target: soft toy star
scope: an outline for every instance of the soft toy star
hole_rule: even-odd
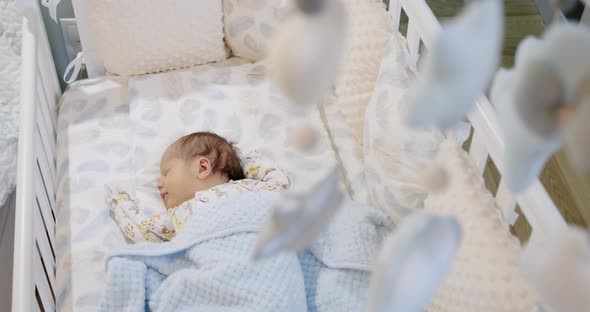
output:
[[[335,167],[326,178],[311,188],[309,192],[297,193],[291,190],[285,190],[274,204],[272,217],[260,232],[253,254],[253,259],[261,259],[275,254],[282,251],[297,251],[303,249],[316,238],[331,220],[341,206],[344,196],[338,187],[339,171]]]
[[[461,227],[454,217],[440,216],[424,212],[422,212],[405,218],[397,230],[383,243],[380,255],[373,271],[369,294],[367,311],[394,311],[417,312],[424,311],[444,281],[453,263],[462,239]]]
[[[462,120],[472,107],[476,99],[481,95],[496,71],[500,57],[503,35],[503,1],[497,0],[482,0],[472,2],[459,16],[445,25],[433,43],[430,52],[426,57],[416,84],[410,91],[409,105],[410,109],[407,118],[410,125],[415,126],[435,125],[441,128],[448,128]]]
[[[549,235],[543,236],[542,240],[532,240],[524,249],[521,261],[521,270],[542,297],[544,302],[550,307],[552,311],[567,312],[588,311],[590,307],[590,297],[587,293],[590,289],[590,233],[585,229],[574,227],[568,227],[556,231]]]
[[[322,0],[318,1],[304,0],[297,0],[299,9],[284,27],[273,43],[269,56],[271,67],[271,76],[285,94],[291,98],[296,104],[305,105],[314,105],[321,101],[329,92],[337,76],[343,54],[346,30],[345,11],[340,0]]]
[[[511,191],[518,192],[525,190],[541,171],[547,159],[564,142],[569,155],[577,167],[588,172],[590,168],[590,111],[590,63],[588,59],[590,52],[590,31],[586,27],[570,24],[559,24],[551,27],[544,35],[542,39],[527,38],[520,44],[516,54],[514,68],[510,70],[500,70],[495,77],[491,90],[491,99],[496,108],[499,122],[504,134],[506,165],[503,177]]]

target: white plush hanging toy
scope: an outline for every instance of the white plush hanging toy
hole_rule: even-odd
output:
[[[410,92],[409,102],[410,111],[407,117],[409,125],[416,126],[434,125],[440,128],[448,128],[462,120],[469,111],[477,98],[481,95],[496,71],[501,51],[503,35],[503,19],[504,13],[502,0],[480,0],[471,2],[468,6],[459,16],[443,26],[441,31],[433,42],[431,50],[426,57],[415,85]]]
[[[298,10],[278,36],[272,47],[270,55],[271,69],[271,76],[283,92],[302,108],[309,110],[327,96],[337,75],[343,51],[346,24],[344,10],[340,0],[295,0]],[[345,196],[339,189],[339,171],[334,168],[327,176],[307,191],[284,191],[274,205],[272,216],[259,235],[253,254],[254,259],[267,257],[286,250],[299,250],[307,246],[322,231],[339,209]],[[296,150],[303,153],[312,149],[318,142],[318,136],[313,127],[302,125],[293,133]]]
[[[444,281],[453,263],[462,239],[462,233],[460,225],[454,217],[440,216],[425,212],[421,212],[405,218],[398,228],[384,242],[372,275],[366,312],[396,311],[413,312],[421,312],[425,310]]]
[[[273,255],[282,251],[298,251],[307,246],[322,231],[339,209],[345,196],[338,188],[339,171],[334,168],[327,178],[311,188],[311,192],[301,194],[288,191],[284,191],[274,205],[273,210],[273,215],[261,231],[253,251],[253,259],[259,259]]]
[[[296,104],[305,105],[316,105],[328,94],[337,76],[343,54],[346,29],[345,12],[340,0],[295,0],[299,9],[284,27],[272,46],[269,57],[271,65],[271,76],[285,94],[291,98]]]
[[[548,306],[551,312],[581,312],[590,311],[590,233],[585,229],[574,227],[567,227],[551,233],[538,240],[532,239],[525,248],[522,255],[521,270],[525,276],[532,284]]]
[[[590,74],[590,29],[584,26],[569,24],[554,24],[547,30],[542,39],[528,37],[520,44],[516,54],[514,68],[510,70],[501,69],[494,80],[491,92],[491,100],[495,105],[506,145],[506,164],[504,178],[510,190],[514,192],[523,192],[538,175],[547,159],[564,143],[568,154],[576,167],[586,172],[590,172]]]

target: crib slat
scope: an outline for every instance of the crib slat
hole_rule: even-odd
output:
[[[42,170],[44,181],[46,185],[51,188],[51,192],[55,189],[56,185],[56,175],[54,162],[53,157],[49,156],[46,150],[47,141],[43,142],[43,136],[41,133],[42,129],[36,128],[35,138],[36,148],[35,154]]]
[[[420,37],[414,21],[410,19],[408,23],[408,27],[406,37],[409,51],[412,56],[417,56],[418,54],[420,43]]]
[[[34,275],[35,285],[42,303],[44,311],[55,311],[55,303],[51,294],[51,290],[47,279],[43,270],[43,268],[38,252],[35,252],[33,258],[34,271]]]
[[[508,224],[513,225],[519,216],[515,211],[516,203],[516,197],[509,190],[504,181],[501,181],[496,196],[496,202],[502,211],[505,220]]]
[[[57,137],[56,134],[56,122],[54,110],[55,108],[52,109],[50,104],[48,104],[47,100],[46,95],[42,90],[38,90],[37,95],[38,99],[41,103],[41,105],[38,105],[38,114],[36,114],[36,121],[38,125],[45,147],[48,156],[53,156],[50,158],[55,158],[55,149]],[[38,88],[43,88],[39,85],[42,83],[38,82]]]
[[[37,122],[42,122],[48,136],[53,144],[51,145],[55,145],[56,137],[56,125],[57,121],[56,112],[56,107],[49,102],[46,94],[42,86],[40,86],[40,81],[38,84],[38,95],[41,105],[38,105],[40,114],[37,114]]]
[[[42,212],[43,218],[47,227],[48,232],[50,235],[51,241],[52,246],[53,244],[53,238],[55,231],[55,226],[52,214],[51,204],[48,201],[43,185],[39,171],[35,170],[36,171],[35,178],[36,181],[34,186],[36,197]]]
[[[45,86],[44,86],[42,81],[43,79],[41,75],[36,78],[39,80],[37,84],[37,92],[41,105],[38,106],[40,110],[41,114],[37,114],[37,117],[42,119],[47,122],[46,127],[50,131],[51,137],[56,137],[57,117],[57,110],[55,102],[50,101],[50,94],[48,94]]]
[[[36,148],[40,149],[39,154],[43,154],[44,158],[48,161],[48,167],[52,172],[55,176],[55,150],[56,138],[51,135],[46,123],[42,120],[38,119],[36,123],[36,127],[37,133],[40,139],[38,143],[42,145],[36,145]]]
[[[38,144],[35,153],[35,160],[36,170],[40,171],[38,177],[41,186],[40,190],[47,192],[46,196],[49,202],[48,203],[52,211],[55,208],[56,180],[54,177],[54,173],[50,170],[50,166],[42,150],[43,148],[40,142],[38,135],[35,135],[35,143]]]
[[[44,96],[45,104],[44,106],[47,110],[49,112],[48,117],[51,122],[52,128],[54,130],[54,134],[55,136],[55,131],[57,128],[57,100],[60,100],[58,99],[53,99],[52,96],[53,96],[48,90],[48,88],[47,83],[43,83],[41,82],[39,88],[40,86],[40,90]],[[43,77],[41,75],[39,76],[42,81]]]
[[[38,47],[37,52],[37,76],[41,76],[44,89],[48,99],[48,103],[57,103],[61,94],[61,91],[54,64],[48,39],[44,27],[43,23],[37,23],[34,31],[35,31]],[[42,16],[39,8],[37,7],[35,12],[40,21],[43,21]]]
[[[398,31],[399,29],[401,17],[401,3],[398,1],[391,1],[389,4],[389,12],[393,20],[394,31]]]
[[[472,138],[471,145],[469,151],[470,158],[473,160],[476,167],[479,175],[483,175],[485,168],[487,160],[488,154],[485,143],[483,139],[477,131],[475,131]]]
[[[51,248],[49,244],[48,237],[46,233],[45,234],[46,229],[42,222],[42,218],[41,214],[37,208],[36,211],[36,215],[35,236],[37,244],[41,253],[41,257],[44,265],[49,277],[49,281],[51,285],[55,285],[55,274],[54,276],[55,268],[55,262]]]

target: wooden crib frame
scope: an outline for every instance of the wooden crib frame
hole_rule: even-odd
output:
[[[37,0],[18,0],[24,12],[23,26],[21,114],[18,154],[13,280],[12,312],[35,311],[55,311],[55,276],[56,266],[54,250],[55,236],[56,166],[56,140],[57,106],[61,93],[39,6]],[[501,182],[496,198],[497,203],[504,213],[508,222],[513,221],[514,208],[517,202],[533,229],[533,235],[543,235],[552,229],[565,226],[565,221],[541,184],[537,179],[528,190],[514,197]],[[495,113],[488,99],[482,96],[468,118],[474,129],[469,154],[482,175],[489,154],[501,172],[504,167],[504,146]],[[389,10],[395,24],[399,28],[401,12],[405,12],[409,19],[406,37],[410,52],[417,56],[421,40],[426,48],[430,46],[441,26],[424,0],[391,0]]]

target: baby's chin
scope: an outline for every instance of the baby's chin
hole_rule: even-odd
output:
[[[163,203],[165,208],[168,210],[169,209],[176,207],[175,203],[173,202],[175,201],[168,198],[167,200],[162,200]]]

